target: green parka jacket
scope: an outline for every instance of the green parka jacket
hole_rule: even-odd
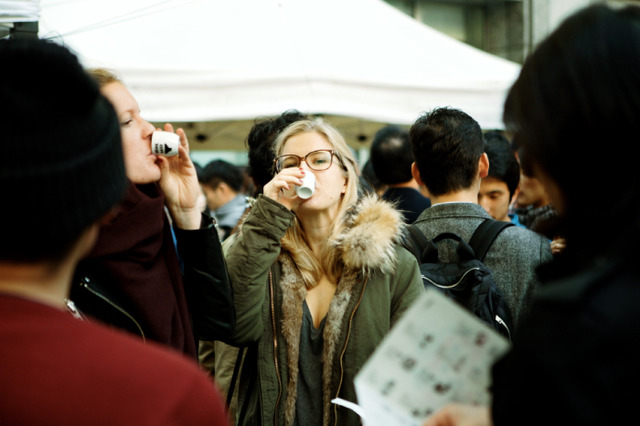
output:
[[[235,345],[248,347],[239,382],[238,425],[291,425],[295,417],[299,343],[302,320],[302,305],[307,291],[296,268],[286,250],[281,250],[280,241],[293,219],[293,213],[275,201],[259,196],[227,253],[227,261],[234,292],[234,301],[237,317],[234,340]],[[333,244],[340,251],[345,266],[325,320],[322,373],[323,377],[323,425],[361,425],[359,417],[350,410],[331,403],[331,399],[337,397],[356,402],[353,379],[377,346],[403,313],[424,290],[415,258],[399,244],[404,225],[401,215],[392,205],[373,196],[366,196],[347,214],[345,230]]]

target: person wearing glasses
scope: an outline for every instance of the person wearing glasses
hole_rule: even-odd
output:
[[[313,119],[293,122],[275,140],[274,175],[254,204],[227,253],[227,261],[235,298],[236,324],[233,340],[236,345],[248,347],[240,376],[237,424],[320,425],[324,424],[359,425],[361,420],[354,412],[331,403],[332,398],[338,397],[355,402],[354,376],[401,315],[424,290],[415,258],[398,245],[404,225],[402,214],[373,194],[358,198],[359,179],[355,160],[342,135],[328,124]],[[316,175],[315,191],[309,199],[303,199],[290,192],[309,173]]]

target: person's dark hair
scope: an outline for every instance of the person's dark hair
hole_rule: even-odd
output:
[[[637,170],[637,158],[633,153],[640,131],[640,8],[631,6],[616,10],[604,5],[594,5],[577,12],[562,23],[526,60],[516,81],[510,90],[505,102],[504,123],[520,147],[522,167],[536,166],[557,184],[563,194],[563,216],[569,218],[564,224],[566,238],[594,238],[593,232],[584,232],[589,223],[619,223],[620,218],[629,218],[639,229],[636,212],[640,210],[640,175]],[[606,195],[606,203],[595,208],[593,194]],[[597,245],[592,241],[589,247]]]
[[[501,181],[507,185],[509,192],[511,198],[513,196],[518,187],[520,179],[520,165],[511,147],[510,143],[503,133],[498,131],[489,131],[484,134],[485,144],[485,151],[489,160],[489,168],[488,177],[492,177]]]
[[[2,130],[2,155],[0,159],[0,185],[4,202],[0,212],[0,222],[5,224],[0,246],[0,260],[28,263],[39,262],[56,262],[66,257],[84,231],[109,211],[122,197],[127,186],[118,120],[111,104],[101,95],[97,84],[85,71],[74,54],[60,45],[40,39],[13,39],[0,41],[0,124]]]
[[[383,185],[380,181],[376,175],[374,170],[370,159],[366,161],[366,162],[362,168],[361,173],[361,178],[363,189],[369,192],[375,192],[379,190]]]
[[[211,160],[204,168],[202,174],[202,184],[207,185],[214,189],[222,182],[226,183],[234,192],[242,192],[244,181],[242,170],[238,166],[223,160]]]
[[[468,188],[472,185],[478,169],[478,162],[484,150],[484,144],[482,131],[478,123],[466,113],[457,109],[445,107],[435,109],[421,116],[411,127],[409,132],[413,156],[422,180],[430,194],[437,196]]]
[[[195,168],[198,180],[201,183],[203,183],[203,175],[204,169],[199,163],[195,162],[193,162],[194,168]]]
[[[390,185],[409,182],[412,179],[411,166],[413,159],[408,131],[398,126],[385,126],[375,134],[370,150],[370,160],[376,176],[382,183]]]
[[[279,116],[271,118],[260,118],[256,120],[248,135],[246,142],[248,149],[248,173],[254,181],[255,185],[256,195],[262,192],[263,187],[273,178],[273,162],[275,158],[273,151],[273,143],[280,132],[286,128],[291,123],[309,118],[308,116],[296,110],[287,110]]]

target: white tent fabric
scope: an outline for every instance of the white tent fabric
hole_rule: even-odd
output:
[[[304,112],[340,115],[385,123],[410,124],[423,112],[438,106],[452,106],[470,113],[484,128],[500,128],[503,98],[519,71],[519,65],[494,56],[457,41],[407,16],[380,0],[41,0],[40,37],[56,39],[76,51],[86,66],[105,66],[116,71],[136,96],[147,119],[151,121],[175,121],[190,122],[252,119],[259,116],[276,115],[292,107]]]

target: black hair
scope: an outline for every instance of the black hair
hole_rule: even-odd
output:
[[[202,174],[202,184],[207,185],[214,189],[222,182],[226,183],[234,192],[241,192],[244,184],[244,178],[241,170],[238,166],[223,160],[213,160],[204,167]]]
[[[511,147],[510,143],[501,131],[489,131],[484,134],[485,145],[484,150],[488,157],[489,163],[489,169],[488,176],[504,182],[508,188],[511,199],[518,187],[520,179],[520,165]]]
[[[198,180],[201,183],[203,183],[203,174],[204,170],[202,166],[198,163],[197,162],[193,162],[194,168],[195,168]]]
[[[376,133],[372,142],[370,150],[370,158],[374,172],[381,183],[390,185],[408,182],[412,179],[411,166],[413,159],[408,131],[398,126],[385,126]]]
[[[362,168],[361,173],[360,179],[364,190],[368,192],[375,192],[379,190],[383,185],[376,175],[374,170],[370,159],[367,160]]]
[[[124,167],[120,131],[116,114],[111,104],[100,93],[98,85],[85,71],[75,54],[66,48],[53,42],[35,38],[0,39],[0,126],[3,130],[2,142],[4,155],[0,161],[0,181],[5,202],[0,210],[0,220],[7,225],[0,246],[0,260],[28,263],[35,262],[47,262],[54,264],[68,256],[82,234],[121,200],[127,185]]]
[[[640,229],[634,214],[640,207],[640,175],[637,171],[637,160],[633,153],[640,131],[640,8],[631,6],[620,9],[613,9],[604,5],[594,5],[583,9],[566,19],[526,60],[516,81],[510,90],[505,102],[504,121],[520,147],[520,159],[523,167],[541,171],[560,188],[563,204],[562,216],[571,219],[565,221],[563,233],[569,238],[597,238],[593,232],[585,232],[592,223],[618,223],[621,217],[635,217],[627,222]],[[593,193],[606,197],[606,203],[594,208]],[[593,240],[586,245],[592,247],[596,245]]]
[[[309,118],[308,116],[296,110],[287,110],[279,116],[271,118],[257,118],[248,135],[246,142],[248,149],[248,173],[254,181],[256,192],[261,194],[263,187],[274,177],[273,163],[275,156],[273,150],[273,144],[279,133],[292,123]]]
[[[422,180],[430,194],[437,196],[468,188],[473,184],[478,168],[478,162],[484,150],[484,145],[482,131],[478,123],[471,117],[462,111],[447,107],[435,109],[421,116],[411,127],[409,132],[413,156]]]

